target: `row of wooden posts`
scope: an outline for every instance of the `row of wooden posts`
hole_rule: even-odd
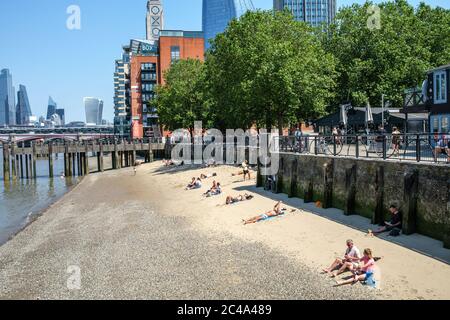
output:
[[[138,152],[145,157],[145,162],[152,162],[154,158],[154,152],[163,151],[168,148],[164,144],[156,143],[143,143],[142,141],[105,143],[93,141],[84,141],[82,142],[65,142],[56,144],[52,142],[44,143],[31,142],[29,146],[18,146],[14,143],[3,143],[3,176],[6,183],[11,180],[37,178],[37,168],[36,163],[39,158],[48,157],[48,173],[49,177],[54,177],[54,160],[59,154],[63,154],[64,158],[64,174],[66,177],[73,176],[83,176],[90,174],[89,159],[89,154],[94,155],[97,159],[97,169],[99,173],[105,171],[104,162],[105,155],[111,155],[112,169],[135,166]]]

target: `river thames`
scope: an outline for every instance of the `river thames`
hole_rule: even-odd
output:
[[[61,177],[64,170],[63,154],[59,156],[54,162],[54,178],[49,178],[48,171],[48,160],[37,160],[37,179],[19,179],[13,182],[5,183],[3,175],[3,151],[0,147],[0,245],[4,244],[8,239],[22,229],[42,212],[61,197],[79,182],[79,178],[72,177],[68,178]]]

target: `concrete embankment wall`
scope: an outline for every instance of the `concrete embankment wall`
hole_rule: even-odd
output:
[[[443,241],[445,247],[450,248],[450,167],[443,165],[405,163],[390,161],[359,159],[306,155],[280,154],[280,169],[277,179],[277,192],[304,199],[306,203],[320,201],[324,208],[332,207],[342,209],[347,215],[356,214],[361,215],[371,219],[373,223],[379,223],[389,219],[388,207],[393,204],[400,206],[403,213],[403,234],[419,233]]]

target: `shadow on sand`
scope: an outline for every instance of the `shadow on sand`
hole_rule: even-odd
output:
[[[283,201],[286,205],[303,210],[362,232],[367,233],[368,229],[374,230],[378,229],[378,225],[372,225],[370,219],[358,215],[346,216],[342,210],[333,208],[329,209],[324,209],[316,207],[314,203],[305,203],[302,199],[296,198],[290,198],[285,194],[276,194],[254,186],[243,187],[241,186],[233,189],[240,192],[250,192],[278,201]],[[379,238],[425,255],[450,265],[450,250],[444,248],[442,242],[420,234],[415,234],[407,236],[401,235],[397,237],[391,237],[384,234],[377,237]]]

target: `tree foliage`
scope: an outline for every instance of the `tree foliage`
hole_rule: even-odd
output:
[[[153,106],[157,108],[160,122],[169,130],[174,130],[184,128],[192,131],[194,126],[194,121],[204,121],[206,125],[210,125],[209,109],[205,97],[205,67],[203,62],[193,59],[176,61],[165,74],[166,84],[158,87],[156,91],[157,97],[153,102]]]
[[[348,100],[357,105],[363,105],[368,101],[373,105],[380,105],[382,94],[386,94],[396,107],[401,107],[403,102],[402,96],[405,88],[414,87],[423,81],[427,69],[450,62],[450,11],[439,8],[433,9],[423,3],[416,10],[404,0],[397,0],[379,4],[380,11],[379,28],[370,28],[368,24],[370,18],[378,19],[370,9],[372,2],[367,2],[363,5],[355,4],[349,7],[342,8],[338,14],[334,23],[330,25],[326,32],[319,35],[326,51],[334,55],[338,61],[337,68],[340,75],[338,80],[336,104]]]
[[[217,121],[220,126],[247,128],[255,124],[271,128],[276,125],[280,130],[289,123],[323,114],[326,106],[332,95],[335,75],[333,57],[322,49],[320,43],[306,24],[295,20],[289,12],[256,11],[248,12],[238,20],[233,20],[224,33],[220,34],[213,40],[211,48],[207,55],[206,64],[207,78]]]

